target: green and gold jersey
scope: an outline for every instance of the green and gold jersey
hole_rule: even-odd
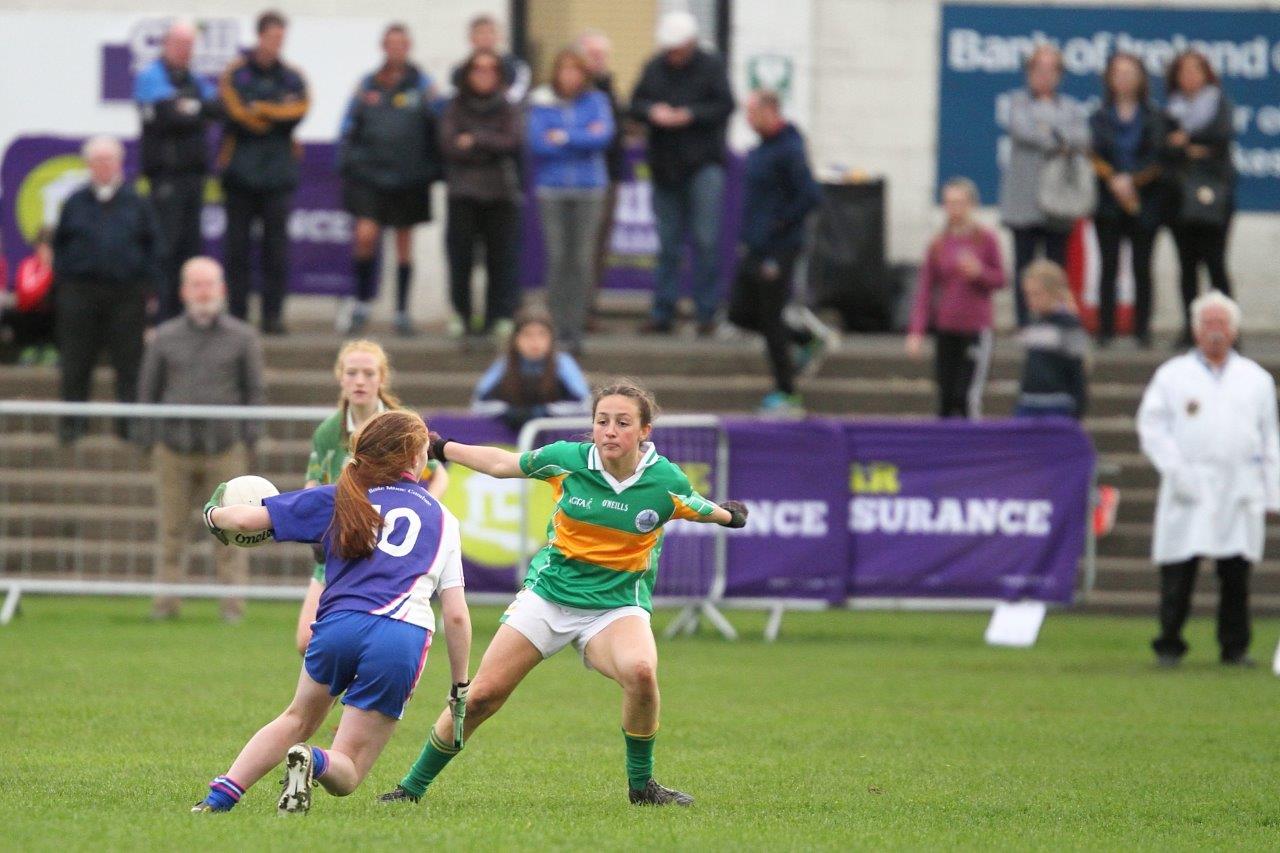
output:
[[[521,454],[519,464],[524,475],[550,483],[557,504],[547,527],[548,542],[531,561],[524,585],[541,597],[564,606],[588,609],[608,609],[633,605],[652,610],[652,595],[661,549],[663,524],[673,519],[694,519],[711,514],[717,506],[696,493],[679,467],[657,453],[652,443],[643,444],[640,464],[629,479],[619,482],[605,470],[594,444],[561,441]]]
[[[336,483],[343,467],[350,457],[349,441],[353,425],[352,416],[344,408],[340,408],[318,425],[313,434],[312,446],[307,465],[305,480],[325,485]],[[425,485],[440,465],[434,460],[429,460],[420,478]],[[324,583],[324,563],[317,563],[312,577],[319,582]],[[379,413],[387,409],[381,403],[378,408]]]

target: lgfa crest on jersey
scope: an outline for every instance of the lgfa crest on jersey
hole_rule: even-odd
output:
[[[647,533],[653,530],[659,524],[659,517],[657,512],[652,509],[645,509],[636,515],[634,523],[637,530],[642,533]]]

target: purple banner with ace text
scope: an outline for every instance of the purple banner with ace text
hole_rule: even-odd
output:
[[[727,598],[819,599],[838,604],[848,598],[1027,599],[1066,604],[1072,601],[1084,540],[1095,451],[1080,427],[1072,421],[886,422],[816,419],[784,423],[730,418],[723,423],[729,445],[728,496],[745,502],[751,511],[746,529],[728,532]],[[444,501],[461,522],[468,588],[478,591],[512,592],[516,583],[521,534],[532,549],[541,546],[554,507],[548,486],[531,482],[530,512],[521,518],[521,480],[499,480],[450,465],[450,485]],[[660,567],[659,593],[673,594],[704,579],[710,550],[699,545],[711,530],[685,522],[672,522]],[[711,495],[713,446],[676,428],[664,431],[659,421],[653,437],[659,451],[683,466],[696,486]],[[515,446],[516,435],[497,421],[465,415],[438,415],[429,419],[433,430],[469,443]]]

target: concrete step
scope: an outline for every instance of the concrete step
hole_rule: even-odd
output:
[[[1151,617],[1153,637],[1156,629],[1155,620],[1159,604],[1158,592],[1152,591],[1104,591],[1096,590],[1080,603],[1080,607],[1084,612]],[[1254,616],[1273,616],[1280,613],[1280,594],[1259,594],[1250,596],[1250,610]],[[1194,593],[1192,600],[1192,612],[1194,616],[1207,617],[1216,613],[1218,599],[1215,591]],[[1270,649],[1258,650],[1259,657],[1264,660],[1270,655]]]
[[[1152,563],[1147,555],[1121,558],[1117,557],[1100,558],[1095,589],[1105,591],[1146,591],[1156,594],[1159,590],[1159,568]],[[1254,566],[1251,572],[1251,592],[1280,595],[1280,559],[1265,560]],[[1214,591],[1218,587],[1212,561],[1202,561],[1200,572],[1199,585],[1204,591]]]
[[[1098,540],[1098,551],[1100,558],[1123,557],[1145,558],[1150,555],[1152,539],[1152,529],[1151,518],[1144,521],[1129,523],[1118,523],[1110,533]],[[1280,530],[1273,525],[1269,527],[1263,553],[1280,554]]]

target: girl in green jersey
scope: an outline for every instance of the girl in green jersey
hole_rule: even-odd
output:
[[[661,786],[652,778],[653,750],[659,719],[657,652],[649,617],[664,524],[676,518],[740,528],[746,524],[747,508],[734,500],[719,506],[697,494],[680,468],[660,455],[649,439],[656,407],[650,394],[633,383],[618,382],[595,392],[591,442],[558,442],[520,455],[497,447],[471,446],[444,438],[432,438],[432,455],[498,478],[530,477],[550,483],[556,502],[545,547],[532,559],[523,589],[506,612],[470,686],[455,685],[456,697],[438,719],[417,762],[395,790],[383,796],[382,801],[417,800],[474,729],[498,710],[523,678],[539,663],[572,642],[586,666],[619,683],[623,694],[622,722],[630,803],[691,805],[692,796]]]

